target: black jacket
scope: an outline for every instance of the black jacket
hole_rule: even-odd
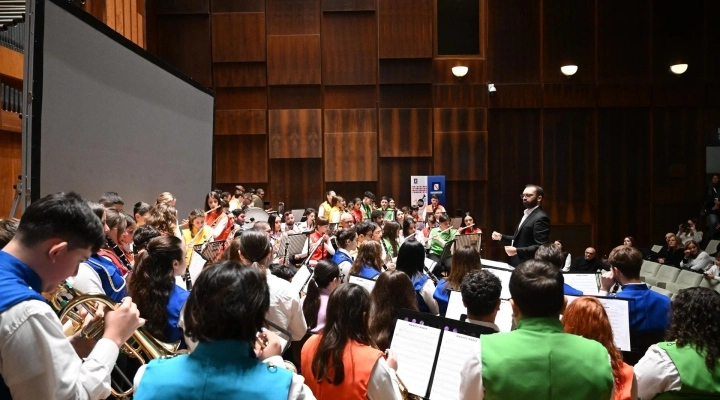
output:
[[[595,273],[599,269],[605,270],[609,270],[609,266],[596,257],[588,262],[583,255],[574,259],[570,267],[570,272],[585,273]]]
[[[510,264],[517,267],[521,262],[533,258],[536,250],[542,245],[548,242],[550,230],[550,222],[549,218],[542,208],[538,207],[528,216],[521,226],[518,227],[513,235],[503,235],[502,243],[508,245],[514,240],[513,246],[517,248],[517,255],[510,258]]]

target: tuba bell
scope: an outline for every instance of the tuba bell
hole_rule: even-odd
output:
[[[104,320],[95,321],[83,329],[84,320],[79,312],[84,309],[90,315],[95,315],[101,306],[112,311],[117,307],[117,303],[106,295],[85,295],[76,291],[68,282],[63,282],[49,297],[49,303],[58,315],[66,336],[72,336],[82,330],[82,334],[85,338],[99,340],[102,336],[104,329]],[[120,349],[121,353],[136,360],[141,364],[145,364],[153,359],[173,357],[188,352],[185,350],[178,350],[181,341],[173,343],[165,343],[160,341],[147,332],[144,327],[139,327]],[[131,381],[116,364],[113,375],[119,375],[119,379],[112,379],[111,392],[115,398],[126,398],[132,395],[134,391]]]

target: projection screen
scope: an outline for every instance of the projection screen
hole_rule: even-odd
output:
[[[29,139],[32,143],[30,185],[33,200],[58,191],[76,191],[87,199],[96,200],[106,191],[116,191],[124,198],[126,211],[131,210],[135,202],[144,201],[152,205],[160,192],[168,191],[176,195],[179,219],[186,218],[191,208],[202,207],[204,197],[212,186],[214,93],[145,51],[72,4],[54,0],[36,0],[35,5],[35,44],[33,54],[33,93]]]

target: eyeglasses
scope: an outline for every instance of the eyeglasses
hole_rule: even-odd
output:
[[[522,198],[530,198],[534,196],[534,194],[523,194],[520,196],[522,200]]]

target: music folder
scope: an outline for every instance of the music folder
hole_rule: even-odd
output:
[[[373,293],[372,292],[376,283],[376,280],[366,278],[355,274],[351,274],[348,278],[348,283],[356,284],[366,289],[369,293]]]
[[[458,398],[460,383],[460,373],[466,359],[475,351],[479,351],[479,336],[488,332],[490,328],[410,310],[400,310],[390,348],[397,354],[398,362],[397,374],[410,393],[424,399],[441,400],[454,400]]]

